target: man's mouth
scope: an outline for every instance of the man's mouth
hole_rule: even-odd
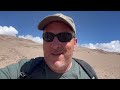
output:
[[[64,53],[51,53],[52,55],[57,56],[62,54]]]

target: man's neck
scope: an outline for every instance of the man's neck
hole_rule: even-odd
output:
[[[57,70],[59,69],[53,70],[53,71],[57,73],[64,73],[70,70],[72,66],[72,61],[67,67],[64,67],[64,69]]]

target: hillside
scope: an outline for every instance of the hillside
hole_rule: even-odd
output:
[[[10,64],[15,63],[22,59],[27,58],[25,59],[37,57],[39,56],[43,56],[43,54],[42,45],[34,42],[30,40],[27,40],[15,37],[14,36],[0,35],[0,68],[2,68]],[[90,64],[95,70],[98,76],[98,78],[103,79],[120,79],[120,54],[118,53],[114,53],[106,52],[102,50],[94,50],[86,48],[81,47],[77,47],[76,51],[74,53],[74,57],[77,58],[84,60]]]

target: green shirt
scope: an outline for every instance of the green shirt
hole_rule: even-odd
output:
[[[25,63],[29,60],[21,60],[20,62],[6,66],[5,68],[1,68],[0,71],[0,79],[17,79],[20,75],[20,69],[24,63]]]
[[[45,69],[46,67],[46,78],[49,79],[49,78],[52,79],[56,78],[61,79],[89,79],[89,77],[83,70],[79,64],[74,60],[72,62],[72,68],[71,66],[70,70],[63,74],[60,74],[56,73],[49,69],[50,68],[46,65]]]
[[[42,63],[40,63],[40,67],[37,67],[29,77],[29,79],[89,79],[89,77],[86,73],[81,67],[75,60],[72,60],[72,68],[71,66],[70,70],[63,74],[59,74],[52,71],[47,65],[44,61],[44,59]],[[33,63],[29,60],[21,60],[21,61],[15,64],[10,65],[4,68],[1,68],[0,71],[0,79],[18,79],[20,75],[20,70],[23,65],[27,63],[28,63],[29,66],[33,64],[30,63]]]

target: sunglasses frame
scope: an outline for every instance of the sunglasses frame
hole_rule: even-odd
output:
[[[73,38],[75,38],[75,33],[63,32],[56,34],[49,32],[44,32],[42,36],[44,41],[48,42],[52,42],[56,36],[57,38],[60,42],[68,42]],[[65,40],[61,38],[60,37],[61,34],[71,35],[68,37],[68,40]],[[48,37],[44,35],[46,35],[47,34],[51,34],[52,37],[48,39],[50,40],[48,40],[44,37]]]

